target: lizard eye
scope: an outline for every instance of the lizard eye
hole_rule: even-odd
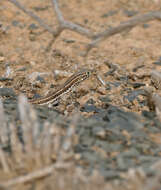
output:
[[[90,71],[87,71],[87,76],[89,77],[91,73]]]

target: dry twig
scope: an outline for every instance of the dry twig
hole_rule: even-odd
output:
[[[19,184],[30,182],[37,179],[44,177],[45,177],[51,174],[55,166],[53,165],[46,167],[42,169],[32,172],[24,176],[20,176],[16,178],[9,180],[6,182],[1,182],[0,185],[2,185],[4,187],[8,187],[13,186]]]
[[[86,36],[86,37],[90,38],[94,37],[93,36],[92,32],[85,28],[77,24],[73,23],[69,21],[66,21],[63,17],[61,12],[59,8],[58,1],[56,0],[52,0],[52,3],[57,16],[57,18],[60,24],[60,28],[61,26],[62,30],[67,29],[71,30]]]
[[[122,23],[119,25],[115,27],[112,27],[102,32],[97,34],[94,36],[94,40],[90,43],[88,44],[87,48],[87,52],[97,44],[103,40],[104,39],[121,32],[128,29],[131,29],[137,25],[143,23],[153,20],[158,19],[156,20],[161,20],[161,12],[157,11],[151,11],[151,12],[140,15],[135,16],[127,21]]]
[[[35,20],[46,30],[52,34],[56,38],[60,35],[63,30],[68,29],[76,32],[82,35],[87,37],[87,38],[91,39],[91,41],[86,47],[86,51],[84,55],[86,57],[87,57],[90,50],[103,40],[113,35],[120,33],[125,30],[130,29],[131,29],[137,25],[143,23],[153,20],[158,19],[156,20],[161,20],[161,12],[159,11],[151,11],[151,12],[140,15],[135,16],[127,21],[122,23],[119,25],[118,26],[109,28],[102,32],[95,34],[91,31],[77,24],[65,20],[59,8],[58,1],[59,0],[52,0],[52,4],[53,6],[59,22],[59,24],[58,28],[54,30],[45,23],[37,16],[32,12],[28,10],[16,0],[7,0],[10,2],[20,9],[25,13],[31,17]],[[53,44],[55,40],[52,39],[48,48]]]

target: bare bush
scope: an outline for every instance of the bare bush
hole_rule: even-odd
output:
[[[48,25],[39,17],[32,12],[28,10],[21,4],[16,0],[7,0],[10,2],[20,9],[25,13],[31,17],[36,21],[40,24],[39,25],[52,34],[54,38],[51,41],[50,46],[61,33],[63,30],[67,29],[78,33],[90,39],[91,41],[90,43],[86,45],[86,49],[84,54],[82,56],[87,57],[90,50],[93,48],[103,40],[108,38],[113,35],[123,32],[125,30],[129,30],[138,25],[152,20],[161,20],[161,12],[159,11],[152,11],[144,14],[138,15],[135,16],[127,21],[122,23],[118,26],[109,28],[102,32],[96,34],[93,32],[79,25],[66,20],[64,18],[61,12],[59,7],[58,0],[52,0],[52,4],[55,12],[56,13],[59,24],[58,28],[54,30]]]

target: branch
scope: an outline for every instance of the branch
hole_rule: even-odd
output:
[[[106,38],[110,37],[111,36],[121,32],[125,30],[126,29],[131,29],[137,25],[143,23],[156,19],[159,20],[161,20],[161,12],[157,11],[151,11],[153,12],[146,13],[142,15],[138,15],[130,19],[126,22],[121,23],[119,26],[113,27],[104,31],[101,33],[99,33],[94,36],[94,40],[87,45],[87,53],[95,46],[100,42]]]
[[[84,35],[89,38],[93,38],[93,33],[87,29],[81,26],[76,24],[69,21],[66,21],[63,16],[59,8],[58,1],[59,0],[52,0],[52,4],[54,8],[55,12],[57,16],[58,22],[59,20],[60,25],[62,28],[63,29],[68,29],[76,32],[80,34]]]
[[[103,40],[113,35],[120,33],[125,30],[127,29],[131,29],[137,25],[143,23],[153,20],[158,19],[156,20],[161,20],[161,12],[159,11],[151,11],[151,12],[140,15],[135,16],[127,21],[122,23],[118,26],[110,28],[102,32],[95,35],[94,34],[93,32],[81,26],[71,22],[65,20],[59,8],[58,1],[59,0],[52,0],[52,4],[56,14],[57,18],[59,22],[59,28],[58,26],[57,30],[54,30],[41,20],[40,18],[30,11],[26,10],[17,0],[7,0],[19,8],[35,20],[46,30],[54,35],[54,37],[57,37],[64,29],[68,29],[76,32],[82,35],[87,37],[87,38],[91,39],[91,41],[86,47],[86,51],[84,55],[86,58],[90,50]],[[51,43],[52,44],[53,40]]]

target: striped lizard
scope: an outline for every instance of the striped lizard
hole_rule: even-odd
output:
[[[30,103],[40,105],[44,105],[49,104],[50,106],[56,102],[57,102],[57,100],[65,94],[72,90],[74,87],[78,85],[83,81],[88,78],[92,75],[96,75],[96,71],[94,70],[84,70],[77,72],[67,79],[68,80],[55,91],[50,93],[44,97],[36,98],[38,99],[33,99],[29,100]]]

